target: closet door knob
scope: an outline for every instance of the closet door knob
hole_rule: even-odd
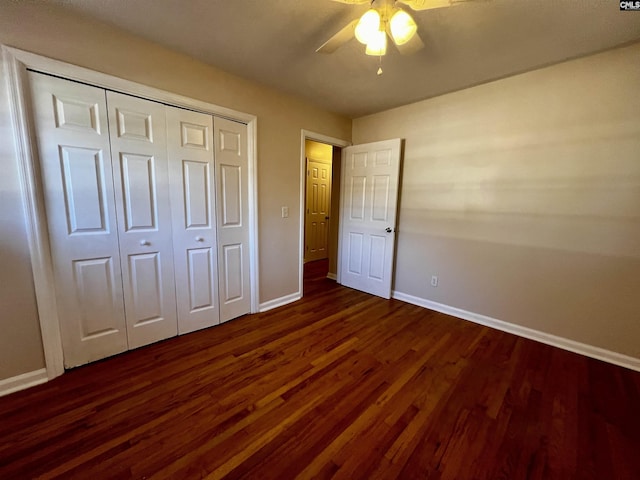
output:
[[[204,240],[204,238],[200,236],[196,236],[198,237],[195,237],[195,240],[198,242],[203,242]]]
[[[139,244],[141,245],[139,246],[149,246],[152,244],[147,240],[142,239],[144,240],[140,240]]]

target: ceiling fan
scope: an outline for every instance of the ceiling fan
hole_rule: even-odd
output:
[[[387,50],[387,35],[402,54],[412,54],[425,46],[417,33],[417,26],[411,15],[397,6],[398,2],[404,4],[416,11],[445,7],[468,0],[332,0],[337,2],[354,5],[365,4],[369,3],[372,7],[359,18],[353,20],[334,35],[315,51],[321,53],[332,53],[354,37],[367,46],[365,54],[379,56],[385,55]]]

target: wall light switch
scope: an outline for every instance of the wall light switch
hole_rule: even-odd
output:
[[[282,206],[281,212],[282,218],[288,218],[289,216],[289,210],[288,206]]]

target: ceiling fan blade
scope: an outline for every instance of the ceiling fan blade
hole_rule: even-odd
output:
[[[355,37],[355,28],[359,20],[360,19],[355,19],[339,31],[315,51],[318,53],[324,53],[328,54],[333,52],[353,38]]]
[[[416,32],[413,37],[406,43],[402,45],[396,45],[396,47],[402,55],[410,55],[415,53],[423,48],[424,48],[424,44],[419,35]]]
[[[447,7],[451,6],[454,3],[458,2],[455,0],[399,0],[400,2],[405,4],[411,8],[416,11]]]

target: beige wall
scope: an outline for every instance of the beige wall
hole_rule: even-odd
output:
[[[324,111],[298,99],[228,74],[187,57],[102,24],[65,14],[43,3],[1,2],[0,7],[0,43],[211,103],[256,115],[258,119],[258,170],[260,301],[266,302],[298,291],[299,177],[300,145],[301,128],[340,138],[351,139],[351,120]],[[0,379],[37,369],[44,365],[31,276],[18,186],[16,161],[12,149],[13,141],[9,125],[7,100],[3,81],[0,111],[0,200],[0,332]],[[280,207],[287,204],[291,211],[289,218],[281,218]]]
[[[640,44],[629,46],[354,120],[353,141],[359,143],[395,137],[406,138],[398,243],[395,290],[412,295],[640,358],[640,94]],[[431,275],[439,275],[439,287],[429,286]]]

